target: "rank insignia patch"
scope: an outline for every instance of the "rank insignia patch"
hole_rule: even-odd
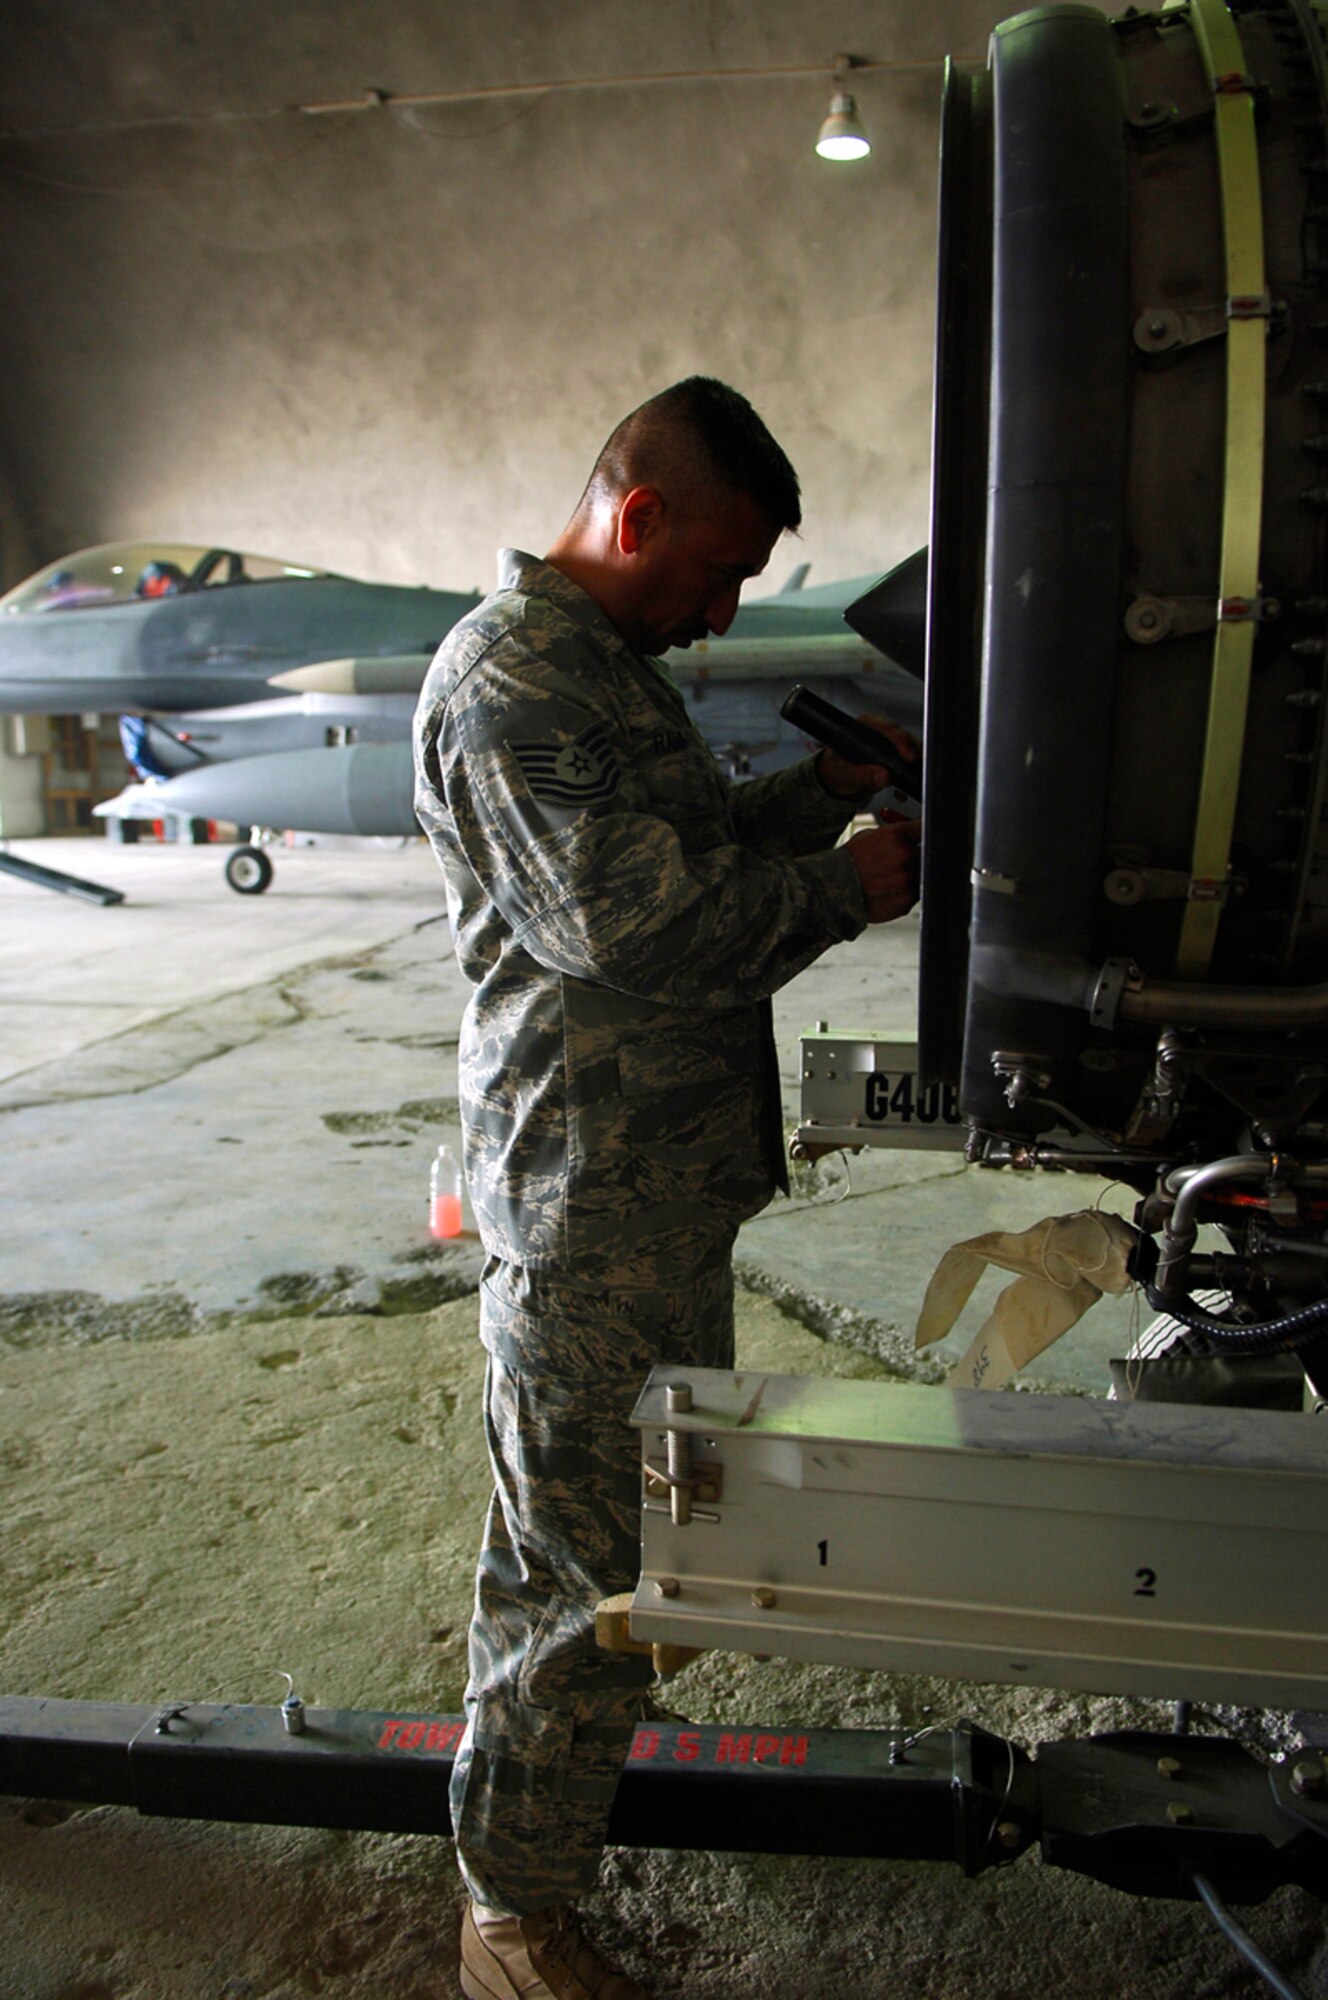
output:
[[[607,801],[618,788],[621,771],[604,725],[595,722],[570,742],[508,743],[533,794],[547,803],[580,809]]]

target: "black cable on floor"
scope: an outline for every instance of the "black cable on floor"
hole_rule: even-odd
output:
[[[1281,2000],[1307,2000],[1303,1991],[1284,1974],[1236,1921],[1206,1877],[1196,1872],[1192,1877],[1193,1884],[1218,1927],[1237,1951],[1261,1976]]]

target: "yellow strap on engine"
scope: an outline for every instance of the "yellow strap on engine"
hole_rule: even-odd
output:
[[[1209,968],[1227,884],[1244,740],[1258,600],[1264,446],[1267,312],[1259,163],[1253,103],[1238,31],[1224,0],[1191,0],[1191,21],[1214,98],[1229,303],[1224,491],[1218,615],[1204,752],[1192,852],[1190,897],[1183,917],[1176,966],[1179,978],[1201,978]]]

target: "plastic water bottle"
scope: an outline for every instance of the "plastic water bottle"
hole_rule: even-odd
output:
[[[437,1238],[453,1238],[462,1232],[462,1173],[460,1165],[447,1145],[441,1145],[431,1167],[429,1216],[431,1235]]]

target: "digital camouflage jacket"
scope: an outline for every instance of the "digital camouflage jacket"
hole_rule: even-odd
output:
[[[427,674],[415,720],[416,811],[443,868],[458,960],[475,989],[461,1028],[459,1075],[468,1185],[485,1249],[509,1263],[638,1283],[707,1225],[734,1225],[758,1211],[784,1179],[781,1104],[768,997],[833,943],[859,934],[866,916],[854,863],[834,845],[853,809],[823,793],[810,762],[739,785],[724,778],[663,667],[634,653],[595,602],[559,571],[523,553],[502,553],[499,590],[450,631]]]

